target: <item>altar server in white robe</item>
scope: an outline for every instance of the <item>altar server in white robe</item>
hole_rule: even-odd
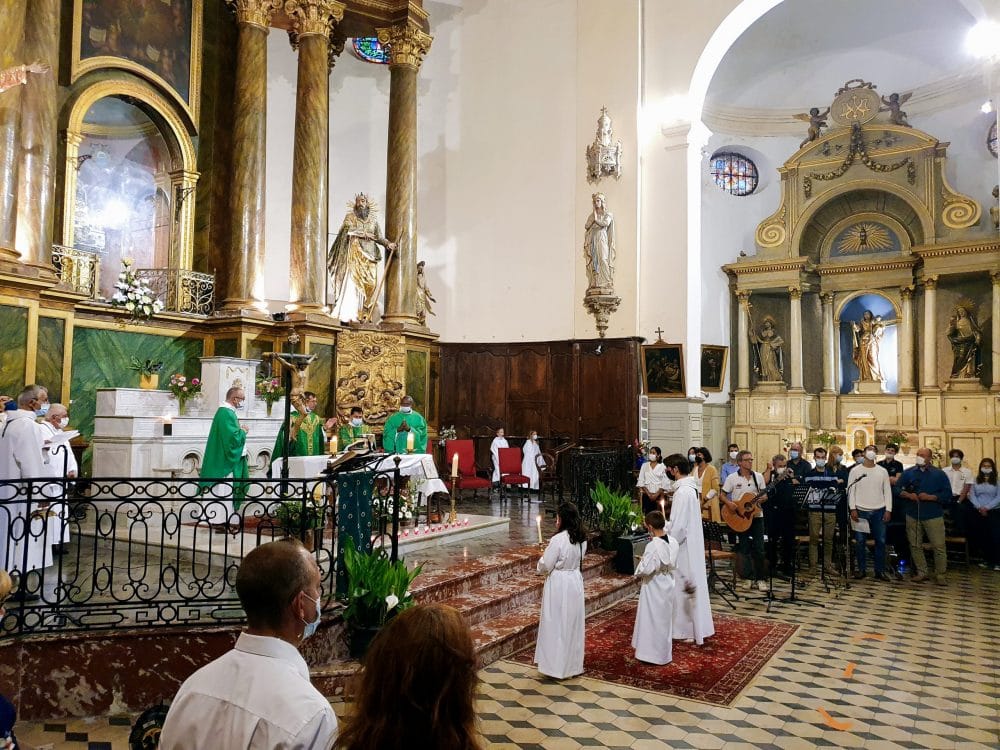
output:
[[[690,476],[691,466],[687,458],[679,454],[673,454],[665,460],[666,472],[673,479],[675,489],[671,506],[669,533],[679,544],[676,571],[675,603],[673,617],[673,639],[692,640],[698,645],[703,645],[704,639],[715,634],[711,610],[705,563],[705,550],[699,492],[701,483],[698,479]]]
[[[43,420],[38,424],[43,440],[43,461],[45,475],[57,479],[76,479],[78,470],[77,461],[70,447],[68,436],[77,434],[64,432],[69,422],[68,411],[64,405],[56,403],[51,405]],[[48,518],[48,539],[53,546],[60,547],[70,541],[68,505],[65,501],[65,485],[61,482],[52,482],[43,488],[42,493],[50,502]]]
[[[664,665],[672,661],[672,633],[675,583],[674,572],[679,546],[676,540],[666,534],[664,515],[659,511],[651,511],[645,515],[645,525],[652,537],[635,571],[635,575],[641,582],[638,606],[631,644],[637,660],[653,664]]]
[[[537,491],[539,488],[539,475],[536,457],[541,455],[540,447],[537,441],[538,439],[537,432],[532,430],[522,449],[523,455],[522,462],[521,473],[529,478],[530,481],[529,486],[530,490]]]
[[[499,456],[499,449],[510,447],[505,437],[504,427],[496,430],[496,436],[493,440],[490,448],[492,457],[493,465],[492,483],[495,485],[499,483],[500,479]]]
[[[540,619],[534,660],[542,674],[559,680],[583,673],[584,660],[585,603],[583,578],[581,568],[586,549],[586,529],[576,505],[564,502],[557,510],[556,527],[558,531],[551,539],[538,565],[538,572],[547,576],[543,590]]]
[[[19,492],[16,486],[0,486],[0,500],[11,501],[0,505],[0,567],[24,576],[30,571],[44,568],[52,563],[51,545],[46,540],[44,513],[37,503],[26,503],[26,492]],[[40,479],[44,477],[41,430],[36,423],[36,410],[40,409],[39,387],[30,385],[17,398],[18,409],[9,413],[0,436],[0,480]],[[20,594],[25,594],[22,583]],[[34,492],[38,492],[41,487],[35,487]]]

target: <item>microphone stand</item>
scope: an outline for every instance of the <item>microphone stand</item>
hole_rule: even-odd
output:
[[[811,599],[797,597],[796,592],[797,577],[796,572],[797,567],[794,552],[791,562],[791,570],[790,593],[788,597],[780,598],[774,596],[770,589],[771,585],[769,581],[769,590],[768,603],[766,611],[770,614],[772,602],[782,604],[788,603],[796,605],[804,604],[824,608],[826,605]],[[789,476],[781,481],[790,481],[791,477]],[[794,515],[794,504],[791,511]],[[773,577],[773,572],[768,573]]]

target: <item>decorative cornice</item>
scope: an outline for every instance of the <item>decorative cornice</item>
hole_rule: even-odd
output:
[[[390,67],[398,65],[419,68],[423,58],[429,50],[433,41],[433,37],[425,32],[411,21],[404,24],[376,29],[378,41],[382,44],[388,46],[390,57]]]
[[[910,251],[915,255],[923,259],[961,255],[968,255],[984,253],[1000,253],[1000,239],[986,239],[961,242],[933,245],[915,246]]]
[[[237,23],[246,24],[262,28],[267,33],[274,13],[282,7],[282,0],[225,0],[230,9],[235,12]]]
[[[812,266],[808,258],[803,257],[784,260],[765,260],[733,263],[722,266],[725,273],[736,276],[784,271],[812,271]]]
[[[915,267],[918,262],[914,259],[902,259],[893,261],[847,263],[823,265],[819,266],[814,270],[821,276],[826,276],[892,270],[911,269]]]
[[[935,290],[938,285],[939,277],[936,275],[930,276],[924,278],[923,282],[925,289],[931,290]]]
[[[340,22],[343,18],[346,7],[344,3],[333,0],[285,0],[284,9],[292,24],[292,29],[290,33],[294,33],[295,39],[293,46],[303,37],[311,35],[317,35],[329,37],[335,24]]]

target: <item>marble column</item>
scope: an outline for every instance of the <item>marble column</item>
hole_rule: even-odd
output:
[[[233,174],[231,186],[232,244],[229,256],[223,310],[238,310],[263,300],[263,274],[264,266],[267,58],[267,38],[272,15],[282,5],[281,0],[226,0],[235,11],[238,30],[235,60],[236,65],[233,128]]]
[[[803,389],[802,334],[801,288],[796,287],[788,287],[790,302],[790,348],[789,352],[790,382],[791,389]]]
[[[56,173],[57,125],[57,86],[54,72],[29,75],[21,94],[20,137],[21,148],[18,181],[16,246],[24,262],[37,265],[51,265]],[[54,71],[58,70],[61,0],[32,0],[27,7],[22,55],[26,62],[41,62]]]
[[[828,392],[836,392],[837,388],[836,375],[837,370],[835,332],[833,307],[834,297],[832,293],[824,293],[820,295],[822,307],[823,327],[823,391]]]
[[[741,291],[737,293],[738,303],[738,316],[737,349],[738,374],[737,385],[738,390],[748,390],[750,386],[749,311],[750,291]]]
[[[921,390],[937,390],[939,386],[937,375],[937,325],[936,292],[938,277],[932,276],[924,279],[924,301],[923,350]]]
[[[333,0],[287,0],[285,10],[292,22],[293,43],[298,49],[295,125],[293,162],[290,271],[291,300],[299,310],[320,310],[325,302],[328,208],[329,54],[330,37],[334,24],[343,18],[345,4]]]
[[[898,361],[898,387],[901,392],[914,392],[914,372],[915,368],[913,348],[913,338],[914,334],[912,297],[913,293],[913,287],[900,287],[901,305],[901,318],[899,322]]]
[[[385,321],[390,323],[419,325],[416,306],[417,224],[416,192],[417,188],[417,75],[423,57],[430,48],[432,37],[411,22],[401,25],[377,29],[378,40],[390,48],[390,91],[387,160],[386,216],[386,237],[397,244],[395,261],[387,267]]]
[[[1000,271],[991,273],[992,287],[992,334],[991,338],[992,378],[991,391],[1000,392]]]
[[[0,94],[0,259],[15,260],[20,257],[15,247],[20,136],[19,137],[20,109],[23,86],[17,85]],[[25,24],[26,10],[26,0],[7,0],[0,15],[0,69],[5,70],[24,63],[21,50]]]

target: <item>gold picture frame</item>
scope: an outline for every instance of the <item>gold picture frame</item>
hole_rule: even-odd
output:
[[[716,345],[701,345],[701,389],[707,392],[721,392],[725,381],[728,352],[728,347]]]
[[[200,112],[200,90],[202,66],[202,36],[203,0],[83,0],[74,0],[71,76],[71,83],[93,70],[112,68],[126,70],[153,82],[177,102],[196,127]]]
[[[643,386],[645,394],[651,398],[681,398],[686,397],[683,351],[683,344],[675,344],[659,343],[651,345],[642,346],[641,351]]]

